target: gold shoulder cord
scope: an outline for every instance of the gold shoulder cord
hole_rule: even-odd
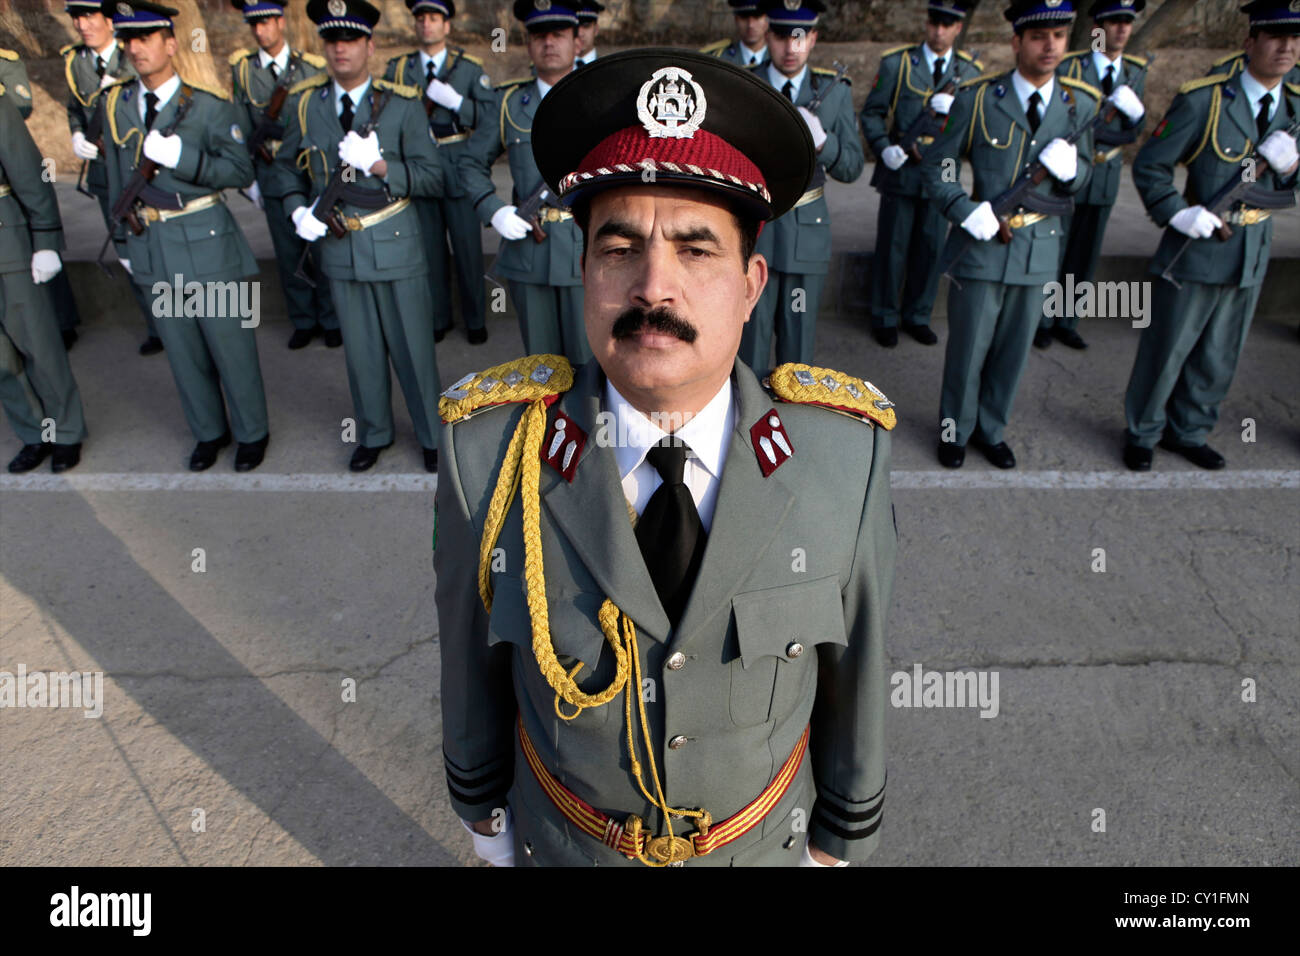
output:
[[[72,94],[79,104],[84,107],[89,107],[99,89],[92,90],[88,96],[83,98],[77,88],[73,72],[73,62],[76,57],[75,49],[68,52],[65,56],[65,73],[67,84]]]
[[[1217,126],[1221,111],[1221,86],[1215,85],[1212,90],[1208,122],[1201,139],[1194,151],[1184,162],[1185,166],[1190,167],[1204,150],[1206,145],[1213,139],[1213,147],[1216,153],[1222,158],[1217,141]],[[1249,149],[1249,141],[1246,148]],[[1229,159],[1228,162],[1236,162]]]
[[[491,557],[517,490],[521,495],[524,548],[524,576],[532,634],[532,650],[540,671],[555,692],[555,712],[562,720],[573,720],[585,709],[604,705],[624,691],[627,742],[632,771],[642,795],[664,813],[670,846],[689,842],[673,834],[672,818],[676,816],[698,820],[699,833],[705,836],[713,820],[706,810],[668,807],[658,773],[641,688],[641,671],[634,623],[606,597],[597,615],[601,629],[616,659],[616,672],[609,686],[591,695],[582,691],[573,679],[584,665],[581,661],[568,673],[557,660],[550,633],[540,527],[540,453],[546,430],[547,398],[572,386],[572,369],[566,360],[556,355],[533,355],[512,365],[526,376],[526,381],[515,387],[515,395],[529,402],[511,438],[488,508],[480,550],[478,584],[480,598],[489,614],[492,608]],[[633,735],[632,696],[637,697],[642,738],[656,795],[652,797],[645,785]],[[527,375],[544,363],[556,371],[547,386],[537,385]],[[643,822],[633,814],[624,825],[634,838],[641,832]],[[667,866],[675,856],[663,861],[648,857],[643,850],[637,857],[645,866]],[[455,411],[444,407],[443,419],[452,420]],[[574,708],[570,714],[562,711],[561,700]]]
[[[105,112],[109,125],[110,133],[115,144],[120,147],[124,146],[130,139],[134,135],[138,140],[135,147],[134,164],[138,166],[143,140],[143,135],[138,128],[129,128],[124,135],[119,136],[117,125],[116,108],[123,88],[121,84],[117,84],[109,88],[108,96],[104,106]]]

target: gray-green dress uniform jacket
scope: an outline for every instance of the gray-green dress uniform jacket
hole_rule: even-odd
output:
[[[1096,150],[1091,177],[1087,188],[1076,195],[1076,201],[1081,204],[1104,206],[1113,205],[1117,198],[1123,171],[1122,147],[1103,144],[1101,132],[1094,136]],[[1091,50],[1069,53],[1058,67],[1058,74],[1100,89],[1101,82]],[[1123,71],[1115,86],[1128,85],[1141,100],[1144,96],[1149,62],[1141,56],[1123,54],[1121,58]],[[1113,135],[1140,135],[1146,116],[1132,123],[1121,112],[1101,129]],[[1113,151],[1113,155],[1103,161],[1103,156]]]
[[[496,88],[496,100],[488,117],[476,126],[465,149],[457,159],[460,177],[481,222],[487,226],[496,212],[505,205],[521,205],[543,182],[534,160],[531,142],[533,117],[540,101],[540,92],[534,77],[500,83]],[[568,219],[542,224],[548,238],[539,244],[530,235],[515,241],[502,241],[495,271],[503,278],[536,285],[555,287],[581,287],[582,236],[575,222]],[[508,203],[498,197],[491,177],[491,165],[506,152],[513,185],[512,200]]]
[[[678,628],[671,629],[639,549],[611,445],[599,437],[605,374],[594,361],[577,370],[574,386],[547,410],[552,424],[561,410],[589,436],[567,481],[551,464],[541,463],[540,528],[552,640],[560,662],[583,661],[580,684],[587,693],[608,686],[615,664],[595,615],[607,597],[636,625],[654,755],[670,806],[707,809],[717,825],[756,798],[789,756],[811,720],[810,750],[789,790],[761,823],[738,840],[685,865],[797,865],[806,833],[819,848],[842,859],[863,861],[878,845],[884,789],[885,629],[897,545],[889,491],[890,441],[886,429],[818,407],[780,403],[739,360],[732,373],[735,421],[703,562]],[[486,613],[476,586],[480,536],[505,449],[524,406],[495,406],[444,427],[434,558],[440,633],[443,743],[452,807],[464,820],[482,820],[507,803],[514,810],[517,865],[639,865],[567,823],[543,793],[517,745],[517,716],[547,769],[582,800],[619,820],[639,814],[652,834],[667,832],[629,774],[622,696],[567,721],[556,717],[554,693],[535,662],[523,581],[521,505],[515,497],[498,540],[505,561],[493,575],[493,611]],[[751,429],[777,416],[794,454],[764,478]]]
[[[62,48],[65,77],[68,88],[67,110],[70,131],[86,134],[97,105],[97,96],[101,88],[101,79],[96,70],[97,57],[94,51],[85,44],[72,44]],[[122,42],[118,42],[110,55],[105,75],[117,80],[136,78],[136,73],[125,53]],[[88,163],[85,187],[97,197],[106,197],[108,186],[106,166],[102,154],[99,158]]]
[[[1244,52],[1238,52],[1226,56],[1214,62],[1206,75],[1224,74],[1231,78],[1242,72],[1246,66],[1248,58]],[[1288,83],[1300,84],[1300,65],[1296,65],[1285,77],[1284,81]]]
[[[260,125],[276,86],[284,77],[274,78],[269,70],[261,67],[257,50],[241,49],[230,56],[233,100],[238,111],[240,125],[246,141]],[[325,60],[318,55],[291,49],[289,54],[288,81],[290,87],[325,72]],[[263,195],[278,199],[283,197],[268,191],[271,184],[270,165],[254,160],[255,175]],[[287,97],[277,122],[284,126],[290,111],[290,101]],[[266,143],[272,156],[276,153],[280,140],[273,138]]]
[[[725,40],[720,40],[701,48],[699,52],[712,55],[738,66],[746,67],[766,64],[770,59],[768,48],[765,45],[757,62],[752,65],[742,49],[742,45],[738,39]]]
[[[31,116],[33,99],[27,70],[18,53],[12,50],[0,48],[0,84],[4,85],[11,100],[18,110],[21,117],[25,120]]]
[[[982,64],[965,51],[959,50],[956,57],[948,56],[944,75],[937,88],[927,68],[921,44],[908,44],[887,50],[884,54],[877,74],[860,115],[861,132],[878,160],[888,146],[895,145],[926,110],[931,96],[954,78],[960,83],[977,77],[983,69]],[[897,170],[890,170],[884,162],[877,161],[870,184],[880,192],[915,197],[923,196],[921,166],[911,159]],[[923,139],[917,144],[923,148],[930,143]]]
[[[1057,77],[1051,102],[1045,107],[1037,133],[1033,133],[1011,82],[1011,72],[985,75],[962,86],[958,93],[944,130],[924,155],[923,174],[926,188],[953,226],[947,243],[950,248],[965,234],[960,225],[982,201],[990,201],[1009,188],[1052,139],[1069,136],[1074,129],[1091,121],[1101,100],[1099,91],[1065,77]],[[1015,231],[1011,242],[1004,245],[996,239],[975,243],[954,270],[956,278],[980,279],[1016,285],[1039,285],[1056,280],[1064,238],[1060,218],[1051,216]],[[1077,195],[1086,187],[1090,176],[1094,142],[1089,132],[1077,141],[1079,156],[1076,178],[1064,185],[1049,175],[1036,189],[1042,194]],[[971,162],[974,189],[969,196],[960,183],[960,163],[963,157]],[[954,159],[957,165],[944,165]]]

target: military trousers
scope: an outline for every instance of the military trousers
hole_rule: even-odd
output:
[[[388,446],[394,439],[389,362],[395,371],[421,447],[436,450],[440,419],[438,404],[441,389],[436,359],[428,277],[423,274],[409,278],[369,282],[331,278],[330,285],[342,335],[349,383],[361,444],[373,448]]]
[[[1062,227],[1067,236],[1059,280],[1064,284],[1068,275],[1073,275],[1076,284],[1093,281],[1099,261],[1105,230],[1114,205],[1077,204],[1073,213],[1062,220]],[[1068,330],[1077,329],[1079,319],[1077,315],[1063,315],[1054,317],[1044,314],[1040,323],[1043,329],[1057,327]]]
[[[776,341],[776,366],[793,362],[811,364],[813,360],[816,322],[826,276],[778,272],[771,270],[767,283],[743,330],[739,356],[760,376],[774,366],[769,362],[774,334]]]
[[[415,200],[426,247],[436,332],[444,332],[452,326],[452,273],[454,269],[459,295],[462,321],[467,329],[481,329],[485,327],[486,297],[482,243],[482,227],[468,198],[424,198]]]
[[[1220,405],[1229,388],[1256,309],[1261,285],[1243,288],[1184,281],[1181,290],[1162,280],[1157,280],[1152,295],[1151,324],[1142,331],[1126,394],[1125,410],[1129,442],[1151,449],[1165,433],[1182,445],[1203,445],[1217,421]]]
[[[583,315],[583,288],[579,286],[547,286],[509,279],[510,295],[518,314],[522,339],[526,354],[559,354],[565,356],[575,366],[591,359],[592,355],[588,342]]]
[[[0,274],[0,401],[13,428],[24,444],[42,444],[43,419],[54,420],[54,444],[76,444],[84,439],[86,432],[81,400],[53,310],[53,301],[49,287],[33,283],[30,272],[24,270]]]
[[[902,322],[917,325],[929,325],[940,279],[939,258],[946,233],[947,221],[934,203],[923,198],[883,192],[880,197],[875,250],[873,255],[871,296],[872,326],[879,328],[895,328]]]
[[[265,212],[288,314],[296,330],[310,330],[318,323],[327,330],[337,329],[339,324],[330,294],[328,281],[318,281],[314,289],[306,282],[294,276],[305,244],[284,212],[283,200],[263,196]]]
[[[128,277],[128,285],[144,319],[146,325],[147,333],[150,337],[159,337],[157,326],[152,310],[149,297],[146,291]],[[104,194],[96,193],[105,227],[111,232],[111,207],[105,190]],[[114,244],[114,250],[120,258],[126,258],[125,244]]]
[[[1001,443],[1043,309],[1043,289],[1041,285],[1009,285],[990,280],[960,279],[961,287],[950,285],[948,300],[949,327],[940,401],[940,422],[955,421],[955,442],[963,446],[973,436],[991,445]]]

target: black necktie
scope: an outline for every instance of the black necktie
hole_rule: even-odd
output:
[[[945,58],[936,58],[934,63],[933,80],[933,85],[937,90],[940,86],[944,72],[945,62]]]
[[[431,59],[426,66],[426,73],[425,80],[426,88],[435,78],[436,71],[434,62]]]
[[[1271,94],[1267,93],[1260,99],[1260,108],[1256,120],[1259,140],[1261,141],[1265,138],[1270,122],[1270,118],[1269,114],[1273,99]]]
[[[273,80],[278,80],[279,76],[279,69],[277,64],[273,61],[268,64],[268,68],[271,73]]]
[[[156,94],[152,92],[146,92],[145,97],[146,110],[144,120],[146,130],[151,130],[157,115],[158,98]]]
[[[346,93],[341,96],[341,110],[339,118],[340,123],[345,132],[351,131],[354,116],[352,101]]]
[[[704,554],[707,537],[690,491],[682,481],[688,447],[669,437],[648,451],[646,459],[659,473],[663,481],[651,497],[637,523],[635,531],[639,546],[660,600],[673,626],[677,625],[689,598]]]
[[[1038,130],[1041,122],[1041,109],[1042,98],[1039,92],[1035,91],[1029,98],[1027,116],[1031,129],[1035,134]]]
[[[794,100],[793,83],[788,79],[782,87],[782,92],[792,103]]]
[[[107,65],[105,58],[98,56],[96,58],[96,68],[95,66],[97,77],[102,79],[106,72]]]
[[[1108,96],[1113,92],[1114,86],[1114,66],[1112,65],[1107,68],[1106,74],[1103,78],[1101,84],[1103,93]]]

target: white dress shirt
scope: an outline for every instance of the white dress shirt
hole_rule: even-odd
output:
[[[722,473],[735,423],[735,411],[731,384],[729,378],[712,400],[687,422],[672,433],[689,447],[682,481],[690,491],[705,531],[710,530]],[[612,442],[625,497],[638,515],[642,514],[652,495],[662,483],[659,473],[646,459],[647,451],[670,434],[635,408],[606,380],[604,409],[613,415],[613,431],[607,438]]]
[[[738,43],[741,53],[743,66],[750,67],[763,63],[768,60],[768,49],[766,45],[762,47],[756,52],[751,50],[742,43]]]
[[[360,104],[368,94],[371,83],[371,77],[367,76],[364,83],[352,90],[344,90],[336,80],[333,85],[335,115],[341,114],[342,110],[341,100],[343,95],[347,94],[351,102],[354,117],[358,111]]]
[[[539,103],[552,88],[552,85],[546,83],[539,78],[536,78],[536,82],[539,92]]]
[[[137,81],[138,91],[138,114],[142,122],[145,118],[147,108],[144,94],[151,92],[157,96],[157,115],[161,114],[164,108],[176,94],[180,87],[181,83],[179,75],[174,73],[171,78],[152,91],[145,87],[143,81]]]
[[[1105,54],[1097,51],[1092,51],[1092,57],[1094,68],[1097,73],[1099,87],[1101,82],[1105,77],[1108,69],[1113,69],[1112,76],[1113,88],[1117,88],[1124,83],[1123,76],[1123,59],[1122,55],[1112,60]]]
[[[597,51],[594,46],[587,54],[576,57],[576,62],[586,65],[594,62],[597,58]]]
[[[792,101],[797,102],[802,84],[807,76],[808,69],[806,64],[795,77],[787,77],[776,69],[775,65],[769,63],[766,73],[769,82],[778,92],[782,92],[786,81],[792,83]]]
[[[269,65],[274,62],[276,66],[278,76],[282,78],[289,66],[290,54],[290,48],[288,42],[283,42],[279,54],[273,57],[264,50],[259,48],[258,55],[259,66],[263,69],[269,69]]]
[[[939,59],[943,59],[944,63],[944,70],[947,71],[951,66],[954,51],[950,48],[947,54],[941,57],[930,48],[927,43],[922,45],[922,51],[925,61],[927,69],[927,75],[933,77],[935,62]]]
[[[1268,115],[1271,122],[1275,116],[1281,100],[1282,85],[1281,81],[1271,89],[1266,88],[1247,71],[1243,71],[1240,75],[1241,86],[1247,97],[1252,117],[1257,117],[1260,109],[1260,100],[1268,93],[1272,98]]]
[[[434,76],[436,77],[441,71],[445,62],[447,54],[446,46],[437,54],[431,57],[421,49],[420,52],[420,76],[422,84],[428,73],[428,66],[431,61],[434,66]]]
[[[1012,84],[1024,112],[1028,115],[1029,109],[1029,101],[1034,92],[1038,92],[1041,98],[1040,113],[1040,119],[1045,116],[1050,105],[1055,86],[1054,78],[1050,78],[1043,86],[1035,88],[1017,69],[1012,75]]]
[[[109,64],[118,45],[116,39],[112,39],[103,49],[96,51],[97,64],[102,64],[103,68],[107,72]]]

